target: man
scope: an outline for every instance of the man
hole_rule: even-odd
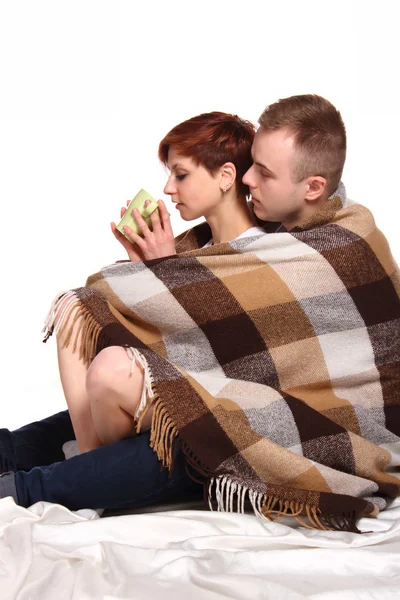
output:
[[[255,512],[260,509],[267,517],[279,499],[279,514],[295,514],[295,506],[307,514],[314,526],[336,527],[339,519],[332,497],[349,493],[357,502],[348,509],[338,527],[355,530],[355,520],[363,515],[373,515],[386,504],[378,493],[390,496],[398,494],[397,478],[380,473],[375,477],[376,461],[389,465],[396,458],[393,448],[399,446],[399,332],[400,314],[398,270],[367,210],[346,200],[340,182],[346,154],[346,133],[340,114],[327,100],[314,95],[303,95],[284,99],[268,107],[261,116],[252,151],[254,163],[242,179],[251,192],[254,213],[269,232],[285,235],[264,246],[254,246],[258,269],[265,263],[270,267],[267,282],[277,283],[264,289],[272,296],[261,320],[256,310],[250,311],[251,319],[263,333],[267,351],[262,372],[259,363],[250,363],[255,353],[249,353],[249,370],[236,379],[248,379],[280,394],[278,401],[286,408],[277,414],[276,431],[265,429],[275,416],[267,411],[277,404],[276,397],[263,410],[269,416],[262,432],[253,408],[246,411],[240,427],[250,424],[257,441],[242,441],[250,466],[259,474],[258,456],[251,456],[251,444],[274,442],[268,449],[275,451],[277,443],[287,450],[277,462],[278,471],[269,472],[258,487],[268,491],[252,501]],[[23,506],[42,499],[66,504],[70,508],[95,507],[134,507],[175,495],[181,498],[200,494],[200,486],[185,474],[182,449],[177,445],[171,480],[166,474],[156,476],[158,461],[145,434],[113,444],[43,469],[34,468],[27,473],[20,470],[61,459],[58,445],[53,443],[54,452],[28,460],[27,443],[44,450],[40,435],[29,441],[35,426],[22,431],[2,434],[4,468],[13,471],[0,479],[0,496],[11,495]],[[283,461],[292,460],[295,454],[311,462],[302,464],[289,495],[285,496],[285,485],[274,486],[274,497],[268,497],[269,481],[278,481]],[[242,454],[225,440],[224,457],[215,463],[219,468]],[[327,495],[310,508],[304,500],[304,491]],[[66,415],[62,414],[65,436],[60,443],[73,436]],[[234,293],[247,301],[246,290],[237,284]],[[211,470],[206,453],[202,470],[206,477]],[[224,370],[235,379],[233,361]],[[375,443],[366,462],[364,449]],[[295,488],[301,500],[289,501]],[[210,411],[219,424],[223,422],[221,415]],[[153,465],[149,476],[148,457],[153,456]],[[193,454],[190,437],[183,441]],[[49,422],[52,440],[56,431]],[[220,496],[217,505],[226,506]],[[72,492],[66,487],[76,482]],[[239,469],[245,469],[242,456]],[[320,465],[314,473],[312,464]],[[322,429],[315,434],[314,425]],[[233,246],[236,253],[243,247]],[[229,472],[236,469],[230,462]],[[209,444],[215,442],[210,433]]]
[[[327,200],[339,186],[346,156],[346,138],[345,127],[340,114],[333,105],[323,98],[313,95],[304,95],[284,99],[266,108],[259,119],[260,127],[256,134],[252,152],[254,163],[242,180],[250,187],[255,213],[259,219],[280,224],[289,231],[308,220]]]

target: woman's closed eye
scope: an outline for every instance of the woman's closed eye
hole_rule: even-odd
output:
[[[181,181],[188,175],[186,174],[179,174],[181,175],[176,175],[176,180],[177,178],[180,182]]]

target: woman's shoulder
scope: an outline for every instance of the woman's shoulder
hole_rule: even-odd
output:
[[[187,230],[175,237],[175,246],[178,254],[203,247],[211,238],[211,229],[208,223],[205,221],[188,230]]]
[[[236,238],[234,239],[239,239],[256,235],[265,234],[266,230],[263,228],[259,226],[253,226],[248,229],[241,234]]]

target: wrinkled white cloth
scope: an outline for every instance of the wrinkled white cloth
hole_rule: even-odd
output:
[[[28,509],[17,506],[11,498],[0,499],[0,600],[173,600],[189,598],[193,600],[247,600],[251,599],[296,600],[311,598],[315,600],[383,600],[400,598],[400,499],[379,515],[378,519],[363,519],[359,524],[364,534],[316,531],[287,525],[288,521],[272,522],[262,521],[254,516],[200,511],[181,511],[112,517],[100,519],[95,511],[87,510],[72,512],[59,505],[41,502]]]

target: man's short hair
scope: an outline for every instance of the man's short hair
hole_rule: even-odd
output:
[[[281,129],[287,129],[294,136],[296,155],[296,160],[293,170],[292,176],[295,183],[299,182],[310,176],[323,176],[327,181],[327,189],[329,196],[336,190],[340,182],[346,157],[346,131],[340,112],[327,100],[317,95],[310,94],[308,95],[299,95],[279,100],[265,109],[259,119],[259,124],[264,130],[271,131]]]

